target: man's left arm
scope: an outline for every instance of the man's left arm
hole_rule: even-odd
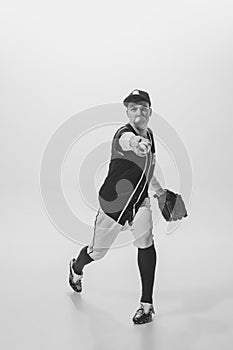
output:
[[[167,191],[165,190],[164,190],[157,179],[153,173],[153,176],[152,177],[149,186],[150,184],[150,189],[155,192],[155,193],[159,198],[159,196],[164,194]]]

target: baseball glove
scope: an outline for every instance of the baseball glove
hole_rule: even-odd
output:
[[[158,202],[159,208],[163,216],[166,221],[173,221],[180,220],[184,217],[188,216],[183,199],[182,199],[181,195],[178,194],[171,191],[167,189],[166,188],[164,194],[160,195],[161,196],[154,195],[154,197],[158,199]]]

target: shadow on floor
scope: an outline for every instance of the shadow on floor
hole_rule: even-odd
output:
[[[208,312],[222,302],[233,297],[233,282],[223,286],[185,290],[162,291],[157,294],[156,299],[170,303],[174,302],[175,306],[161,313],[160,310],[155,317],[154,322],[144,325],[133,325],[129,319],[129,326],[127,326],[113,317],[114,311],[107,312],[99,307],[82,299],[81,295],[75,293],[70,296],[76,309],[80,312],[84,312],[88,318],[90,330],[95,345],[94,350],[128,349],[132,347],[137,350],[146,348],[148,350],[172,349],[187,350],[203,336],[211,339],[214,336],[228,331],[231,327],[227,321],[223,322],[217,319],[214,319],[207,315]],[[131,297],[131,293],[125,291],[123,305]],[[184,327],[184,322],[179,324],[181,316],[186,316]],[[119,290],[119,294],[115,291],[114,296],[122,294]],[[123,311],[123,317],[128,317]],[[168,320],[167,325],[165,321]]]
[[[228,284],[220,286],[204,288],[205,287],[199,288],[186,289],[181,290],[161,291],[157,294],[158,299],[172,300],[179,303],[179,305],[171,310],[165,312],[163,315],[173,315],[186,314],[190,313],[191,314],[204,313],[209,311],[225,300],[233,298],[233,281],[230,281]]]

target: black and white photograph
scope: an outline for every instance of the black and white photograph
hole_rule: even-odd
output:
[[[159,350],[231,350],[233,342],[233,237],[231,225],[233,166],[232,162],[233,92],[233,4],[229,0],[125,1],[45,1],[11,0],[1,5],[0,24],[1,50],[1,148],[2,152],[1,193],[1,282],[0,295],[1,325],[0,348],[4,350]]]

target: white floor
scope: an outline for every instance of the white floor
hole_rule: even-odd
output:
[[[194,350],[231,350],[233,342],[233,313],[232,238],[227,230],[221,231],[217,225],[201,226],[195,225],[196,218],[191,216],[174,234],[167,236],[161,231],[156,232],[156,243],[159,260],[158,259],[154,297],[156,315],[152,323],[144,325],[134,325],[131,319],[139,304],[140,292],[140,283],[136,260],[136,249],[132,245],[119,249],[112,249],[104,259],[86,266],[82,294],[73,293],[68,284],[68,263],[70,258],[76,256],[81,247],[64,237],[52,226],[42,208],[39,197],[30,206],[30,196],[24,196],[15,201],[11,200],[2,222],[1,287],[0,309],[1,313],[1,331],[0,348],[6,350],[60,350],[71,350],[75,349],[90,350],[119,349]]]

